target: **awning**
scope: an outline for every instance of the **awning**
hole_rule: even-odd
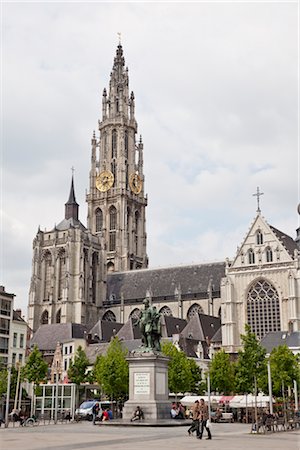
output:
[[[235,396],[227,396],[223,395],[223,397],[222,395],[219,401],[219,403],[228,404],[231,402],[234,397]]]

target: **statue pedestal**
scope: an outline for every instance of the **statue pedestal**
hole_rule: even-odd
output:
[[[168,358],[157,352],[136,352],[131,354],[127,359],[129,363],[129,399],[125,404],[123,410],[123,419],[131,419],[133,412],[139,405],[144,413],[145,420],[165,419],[170,418],[170,414],[171,404],[168,398],[169,393],[168,388]]]

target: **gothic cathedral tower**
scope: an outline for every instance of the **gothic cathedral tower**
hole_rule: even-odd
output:
[[[109,94],[104,88],[102,100],[102,119],[99,123],[100,139],[96,139],[95,132],[92,139],[92,148],[90,178],[90,189],[87,195],[88,211],[88,228],[92,234],[102,236],[106,246],[106,262],[108,271],[123,271],[135,269],[146,268],[148,264],[146,249],[145,210],[147,199],[144,195],[143,152],[142,138],[136,144],[137,124],[135,117],[135,103],[133,91],[129,97],[129,87],[128,70],[125,65],[122,47],[120,43],[117,48],[112,71],[110,77]]]

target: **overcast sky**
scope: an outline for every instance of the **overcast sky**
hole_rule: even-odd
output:
[[[1,282],[8,292],[16,293],[15,306],[26,311],[31,273],[32,243],[38,228],[50,230],[63,219],[70,187],[71,167],[75,166],[75,187],[81,222],[86,223],[85,191],[88,187],[92,134],[101,116],[102,90],[109,85],[109,77],[118,41],[117,32],[121,32],[125,59],[129,72],[130,89],[135,92],[138,132],[143,135],[145,187],[149,202],[146,213],[150,267],[218,261],[233,257],[256,215],[256,198],[252,196],[258,185],[264,194],[261,198],[262,213],[269,223],[295,238],[298,222],[297,205],[299,201],[298,160],[298,15],[296,2],[184,3],[4,3],[2,7],[2,121]]]

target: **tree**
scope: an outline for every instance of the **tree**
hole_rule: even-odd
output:
[[[176,394],[180,392],[189,392],[191,388],[192,380],[191,367],[190,362],[185,353],[177,349],[175,345],[170,342],[162,344],[162,352],[171,359],[168,364],[168,375],[169,391]]]
[[[39,351],[37,346],[35,345],[33,349],[28,357],[25,365],[22,370],[22,377],[28,380],[29,382],[33,382],[37,385],[46,379],[48,371],[48,365],[43,359],[42,355]]]
[[[88,366],[89,366],[89,361],[84,351],[80,345],[77,350],[75,355],[74,360],[71,364],[68,370],[68,377],[70,381],[78,385],[78,386],[82,383],[86,381],[87,377],[86,371]]]
[[[205,384],[202,380],[201,371],[200,367],[197,364],[194,359],[188,359],[190,365],[191,381],[189,392],[193,394],[200,395],[202,395],[205,391]]]
[[[223,349],[215,354],[210,367],[210,372],[211,390],[221,392],[227,394],[234,391],[234,372],[233,365],[230,360],[230,357]]]
[[[236,379],[236,391],[239,393],[248,393],[252,392],[255,380],[257,380],[259,388],[263,386],[262,380],[266,374],[267,368],[265,356],[266,355],[266,351],[259,342],[256,336],[251,330],[250,325],[245,325],[246,334],[240,336],[243,344],[243,350],[239,352],[238,359],[236,366],[235,381]]]
[[[106,355],[97,357],[94,367],[94,372],[96,380],[101,387],[104,393],[114,400],[123,400],[128,396],[129,380],[129,367],[126,359],[127,351],[123,349],[120,340],[115,336],[110,343]]]
[[[270,355],[270,362],[272,385],[272,393],[276,396],[282,396],[282,387],[283,385],[286,389],[288,386],[293,387],[293,380],[296,380],[299,384],[299,362],[297,357],[286,345],[282,345],[273,349]],[[264,391],[268,392],[268,381],[266,375],[263,380],[264,386]]]

